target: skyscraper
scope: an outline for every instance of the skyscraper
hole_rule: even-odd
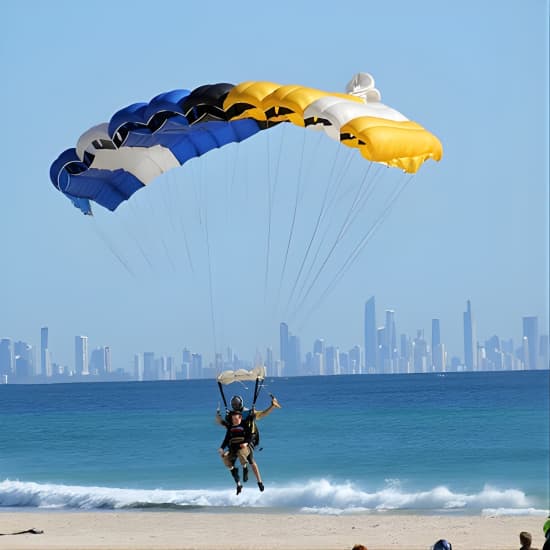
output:
[[[314,341],[313,349],[313,353],[320,353],[318,354],[324,355],[325,351],[325,344],[324,339],[320,338]]]
[[[325,367],[325,374],[330,375],[340,375],[340,367],[339,348],[332,346],[328,346],[325,351],[326,364]]]
[[[413,372],[418,373],[423,373],[428,372],[429,367],[428,360],[428,355],[427,351],[428,345],[424,338],[423,330],[419,329],[417,332],[417,336],[413,340],[412,344],[413,366]]]
[[[440,325],[440,319],[432,319],[432,342],[431,346],[432,366],[432,370],[435,372],[440,372],[445,371],[445,351],[444,347],[441,342]]]
[[[349,365],[351,374],[362,374],[362,351],[359,345],[355,345],[349,352]]]
[[[111,363],[110,346],[102,346],[104,347],[97,348],[92,351],[89,363],[89,370],[92,374],[101,375],[109,374],[111,371]]]
[[[88,336],[75,336],[75,371],[77,375],[85,376],[89,375],[88,350]]]
[[[377,351],[378,347],[377,338],[377,332],[375,308],[375,299],[373,295],[365,304],[364,325],[365,372],[370,373],[374,373],[377,369]]]
[[[549,369],[549,354],[550,342],[548,334],[541,334],[539,341],[539,356],[541,364],[541,368],[545,369]]]
[[[382,365],[384,373],[388,374],[397,373],[397,349],[396,338],[395,315],[395,310],[386,310],[385,315],[385,323],[384,340],[382,346],[382,353],[383,361]]]
[[[288,360],[289,346],[289,336],[288,325],[282,321],[280,324],[280,340],[279,344],[280,358],[281,362],[283,362],[283,368],[285,367]]]
[[[0,340],[0,375],[8,377],[12,376],[14,373],[14,354],[12,342],[11,338],[4,338]]]
[[[440,320],[438,319],[432,319],[432,350],[436,348],[441,342],[440,327]]]
[[[526,369],[537,369],[539,361],[539,343],[540,345],[538,330],[538,318],[535,316],[523,317],[523,338],[527,338],[527,351],[526,356],[523,357],[524,364]]]
[[[274,375],[274,363],[273,350],[269,345],[266,350],[266,357],[265,364],[267,371],[268,375]]]
[[[158,380],[158,370],[157,366],[155,362],[155,352],[143,352],[143,380]]]
[[[477,371],[477,349],[475,332],[475,323],[473,319],[470,300],[467,300],[467,310],[463,314],[464,336],[464,360],[465,370],[470,371]]]
[[[295,335],[289,334],[287,359],[285,362],[285,374],[289,376],[297,376],[301,374],[301,354],[300,341],[299,337]]]
[[[41,330],[40,365],[40,374],[45,377],[51,376],[51,364],[49,360],[49,346],[48,342],[49,336],[49,332],[48,327],[42,327]]]

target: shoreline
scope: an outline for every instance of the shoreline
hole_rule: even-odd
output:
[[[544,541],[542,530],[545,515],[512,516],[430,515],[399,513],[359,513],[351,515],[325,515],[301,513],[244,511],[239,512],[211,511],[204,512],[173,510],[72,511],[35,509],[31,511],[15,511],[11,510],[0,510],[0,533],[10,533],[31,529],[43,530],[43,534],[27,534],[0,536],[0,549],[27,550],[211,550],[219,547],[225,550],[350,550],[356,544],[363,544],[370,550],[428,550],[437,539],[446,538],[452,543],[454,550],[518,550],[521,530],[532,533],[534,548],[541,548]]]

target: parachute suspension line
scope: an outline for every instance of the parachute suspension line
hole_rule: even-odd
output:
[[[302,132],[302,144],[299,169],[297,177],[297,182],[293,212],[291,224],[289,231],[288,239],[281,272],[277,294],[276,304],[279,303],[280,296],[284,279],[288,256],[292,240],[296,218],[297,211],[300,195],[302,176],[302,170],[304,155],[306,132]]]
[[[333,176],[337,161],[340,154],[341,147],[337,147],[328,179],[328,183],[325,187],[322,203],[315,224],[314,228],[305,252],[302,258],[300,266],[294,281],[286,306],[285,313],[289,312],[288,311],[298,283],[302,274],[303,269],[307,260],[311,248],[316,236],[325,213],[329,191],[331,187],[329,183],[333,180]]]
[[[316,251],[310,263],[306,274],[302,281],[296,302],[302,303],[305,299],[305,297],[303,297],[304,291],[310,280],[311,275],[323,246],[326,242],[330,225],[327,225],[317,245]],[[337,193],[345,179],[346,174],[350,166],[353,156],[353,151],[347,151],[347,156],[340,174],[335,183],[331,198],[327,202],[327,204],[334,204],[336,201]],[[326,260],[317,270],[317,274],[314,278],[313,282],[310,283],[306,296],[320,274],[326,262]],[[321,215],[320,223],[325,219],[327,211],[326,209]],[[297,312],[297,307],[295,307],[293,312]],[[330,190],[330,180],[328,183],[328,187]],[[293,317],[294,313],[290,316]]]
[[[267,151],[267,155],[268,183],[267,187],[268,197],[268,225],[265,268],[264,289],[264,306],[267,302],[269,274],[269,267],[271,252],[271,236],[273,212],[273,203],[279,178],[279,174],[283,147],[286,124],[282,124],[281,137],[279,141],[278,151],[275,160],[275,166],[273,172],[271,168],[271,146],[270,133],[266,131]]]
[[[181,206],[187,203],[182,192],[184,190],[188,188],[187,178],[186,175],[176,176],[176,172],[168,172],[175,175],[171,181],[173,184],[175,197],[173,197],[172,210],[176,204],[177,205],[178,213],[175,217],[183,238],[185,256],[193,278],[195,277],[195,270],[190,251],[186,226],[184,221],[185,217],[181,210]],[[180,176],[183,181],[179,181]]]
[[[333,205],[337,200],[337,194],[341,187],[351,163],[353,156],[353,151],[347,151],[347,158],[345,159],[344,166],[341,170],[337,179],[336,177],[334,188],[331,196],[327,204]],[[310,264],[306,275],[302,283],[299,294],[302,294],[307,283],[321,251],[328,237],[327,237],[330,227],[330,221],[329,224],[325,227],[318,244],[313,258]],[[321,219],[321,223],[325,218],[327,213],[326,209]]]
[[[209,297],[210,309],[211,325],[214,347],[214,354],[216,358],[218,350],[216,332],[216,328],[215,315],[213,286],[212,273],[211,256],[207,213],[205,208],[204,217],[204,225],[207,257],[208,273],[208,279]]]
[[[163,177],[167,180],[165,185],[166,193],[159,193],[162,197],[164,205],[163,207],[163,211],[168,213],[168,217],[170,222],[171,229],[175,234],[177,231],[177,225],[174,218],[174,214],[173,209],[175,204],[176,204],[173,190],[174,182],[174,171],[170,171],[163,174]]]
[[[344,220],[341,225],[337,235],[332,245],[329,249],[323,261],[322,261],[309,285],[305,294],[302,291],[304,287],[302,287],[299,300],[298,299],[299,304],[295,310],[296,311],[302,306],[309,295],[332,255],[337,246],[344,236],[346,231],[349,226],[349,219],[359,200],[361,193],[366,181],[370,168],[370,164],[369,167],[365,173],[351,205]]]
[[[408,174],[406,178],[402,179],[387,201],[381,213],[371,225],[365,234],[349,255],[325,289],[315,304],[310,308],[303,321],[303,324],[325,299],[328,295],[338,284],[344,275],[355,262],[364,248],[366,246],[377,230],[387,218],[391,210],[399,197],[410,182],[415,174]]]
[[[135,279],[136,277],[130,268],[127,262],[116,250],[110,241],[104,233],[100,227],[99,224],[95,218],[95,216],[88,216],[91,218],[94,229],[104,243],[110,251],[117,259],[130,275]]]
[[[270,141],[269,136],[269,132],[266,132],[267,158],[267,203],[268,213],[266,243],[265,269],[264,274],[264,306],[266,305],[267,299],[268,278],[271,240],[272,205],[272,200],[273,196],[272,192],[271,175]]]
[[[179,215],[174,215],[175,205],[180,205],[185,203],[182,197],[180,189],[184,185],[180,185],[175,176],[175,172],[171,171],[164,176],[168,178],[167,187],[168,192],[166,196],[163,195],[165,206],[165,210],[168,211],[171,224],[175,235],[177,236],[181,233],[184,243],[185,257],[190,268],[192,275],[194,275],[194,268],[190,253],[186,230],[184,222],[184,216],[179,213]]]
[[[138,249],[146,263],[147,263],[152,271],[154,271],[154,266],[150,259],[143,248],[140,239],[138,239],[133,231],[132,231],[125,225],[123,217],[120,217],[122,226],[123,225],[124,229],[130,238],[133,239]],[[133,214],[136,219],[140,219],[141,217],[137,210],[135,206],[134,201],[127,201],[128,208],[133,211]]]
[[[173,271],[176,272],[176,268],[169,250],[164,237],[161,232],[160,241]],[[152,204],[151,200],[145,200],[151,214],[151,219],[155,220],[159,218],[158,217]],[[154,234],[152,231],[147,231],[148,235]],[[160,193],[162,195],[164,194]]]
[[[237,175],[237,167],[239,163],[239,154],[240,150],[239,143],[236,144],[233,166],[231,170],[231,177],[228,183],[228,204],[233,206],[233,197]],[[232,212],[231,207],[227,209],[228,220],[227,218],[228,227],[232,222],[232,218],[231,216]]]
[[[366,201],[372,193],[377,177],[380,173],[380,169],[372,178],[369,178],[369,173],[372,167],[372,163],[370,163],[364,175],[351,205],[336,237],[332,245],[309,285],[305,294],[302,286],[298,307],[295,308],[292,317],[297,314],[299,308],[303,306],[328,262],[332,256],[337,246],[341,241],[345,235],[348,229],[361,211]]]

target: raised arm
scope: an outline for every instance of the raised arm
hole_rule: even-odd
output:
[[[281,406],[275,396],[271,394],[271,402],[270,406],[263,410],[255,412],[257,420],[258,419],[260,419],[266,416],[272,412],[274,408],[281,408]]]

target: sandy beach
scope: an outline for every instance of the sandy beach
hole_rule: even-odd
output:
[[[370,550],[404,549],[411,550],[427,550],[438,538],[447,538],[453,545],[453,550],[512,550],[520,547],[518,533],[523,530],[533,533],[533,547],[541,548],[543,543],[542,528],[544,516],[434,516],[395,514],[366,514],[335,516],[297,514],[244,512],[238,513],[132,512],[5,512],[0,513],[0,533],[10,533],[30,529],[42,530],[43,534],[20,534],[0,537],[0,549],[14,549],[83,550],[87,549],[118,550],[201,550],[221,548],[228,550],[350,550],[354,544],[364,544]]]

